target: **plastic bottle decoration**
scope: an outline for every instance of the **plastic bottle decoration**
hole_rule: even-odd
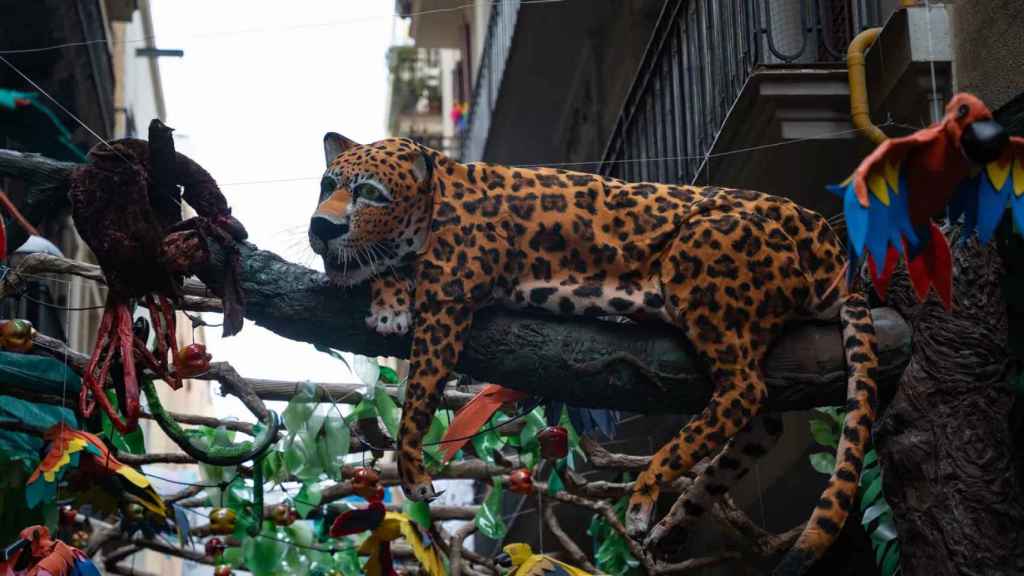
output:
[[[513,492],[524,495],[530,495],[534,493],[534,487],[530,470],[526,468],[520,468],[509,474],[508,481],[508,489]]]
[[[32,339],[35,334],[35,331],[31,323],[26,320],[15,319],[0,322],[0,348],[11,352],[26,353],[30,351],[33,344]]]
[[[564,458],[568,453],[568,432],[563,426],[550,426],[543,429],[536,434],[540,445],[542,457],[547,460],[556,460]]]
[[[215,560],[221,557],[226,549],[226,546],[220,538],[214,537],[206,541],[204,548],[205,555],[210,558]]]
[[[207,352],[205,345],[198,343],[194,343],[180,348],[174,358],[175,373],[180,378],[191,378],[207,372],[209,369],[212,355]]]
[[[0,574],[23,574],[35,576],[100,576],[100,572],[87,556],[79,549],[69,546],[60,540],[52,540],[46,526],[36,525],[22,530],[17,541],[0,551]]]
[[[211,534],[222,535],[229,535],[235,533],[236,523],[236,514],[233,510],[226,508],[214,508],[211,512],[209,519],[209,526]]]

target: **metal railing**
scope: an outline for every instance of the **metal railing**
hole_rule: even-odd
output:
[[[460,158],[464,161],[473,161],[482,159],[490,129],[492,114],[496,106],[507,60],[512,43],[521,4],[521,0],[506,0],[492,3],[488,27],[474,84],[466,126],[461,135]]]
[[[603,156],[601,174],[632,180],[691,183],[748,78],[757,66],[841,62],[845,57],[845,48],[856,33],[878,24],[881,18],[880,0],[667,0]],[[658,159],[635,162],[630,159]]]

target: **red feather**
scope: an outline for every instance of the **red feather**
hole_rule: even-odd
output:
[[[445,462],[449,461],[492,416],[503,404],[524,399],[528,395],[522,392],[505,388],[499,385],[488,384],[458,412],[449,427],[442,441]]]
[[[385,507],[381,501],[371,501],[366,508],[346,511],[336,518],[329,531],[331,537],[336,538],[373,530],[380,526],[385,517]]]
[[[923,301],[927,296],[930,287],[934,286],[939,297],[947,311],[952,309],[952,259],[949,246],[939,227],[934,223],[929,223],[930,237],[926,243],[923,250],[908,262],[908,269],[914,289],[919,299]]]
[[[891,277],[899,258],[899,254],[894,247],[890,245],[887,252],[883,269],[879,275],[873,255],[869,254],[868,259],[868,263],[873,285],[880,299],[885,300]]]

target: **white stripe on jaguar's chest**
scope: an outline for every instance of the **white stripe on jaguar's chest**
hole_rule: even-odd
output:
[[[623,287],[612,284],[584,284],[530,279],[519,283],[509,294],[497,298],[500,304],[514,308],[538,308],[564,315],[582,315],[591,316],[620,315],[624,316],[637,315],[651,316],[667,322],[671,321],[666,309],[663,292],[658,279],[650,279],[629,287]]]

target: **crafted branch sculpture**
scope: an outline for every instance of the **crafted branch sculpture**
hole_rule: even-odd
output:
[[[238,260],[235,242],[246,239],[245,228],[231,216],[230,208],[210,174],[186,156],[174,152],[170,129],[155,119],[150,126],[150,141],[122,140],[97,146],[89,154],[90,163],[74,170],[69,191],[74,221],[78,232],[96,255],[110,288],[96,340],[96,347],[85,372],[80,401],[83,415],[91,415],[97,401],[121,432],[135,428],[139,412],[139,392],[135,357],[174,388],[180,387],[180,371],[168,366],[168,352],[177,358],[173,302],[180,299],[183,279],[209,258],[207,247],[211,239],[229,252],[224,274],[225,335],[237,334],[242,325],[244,298],[238,283]],[[132,315],[128,304],[134,300],[143,300],[149,309],[155,335],[156,355],[132,331]],[[123,366],[124,393],[122,418],[102,390],[111,366],[118,356]],[[179,185],[183,188],[183,199],[196,210],[199,216],[182,222]]]

